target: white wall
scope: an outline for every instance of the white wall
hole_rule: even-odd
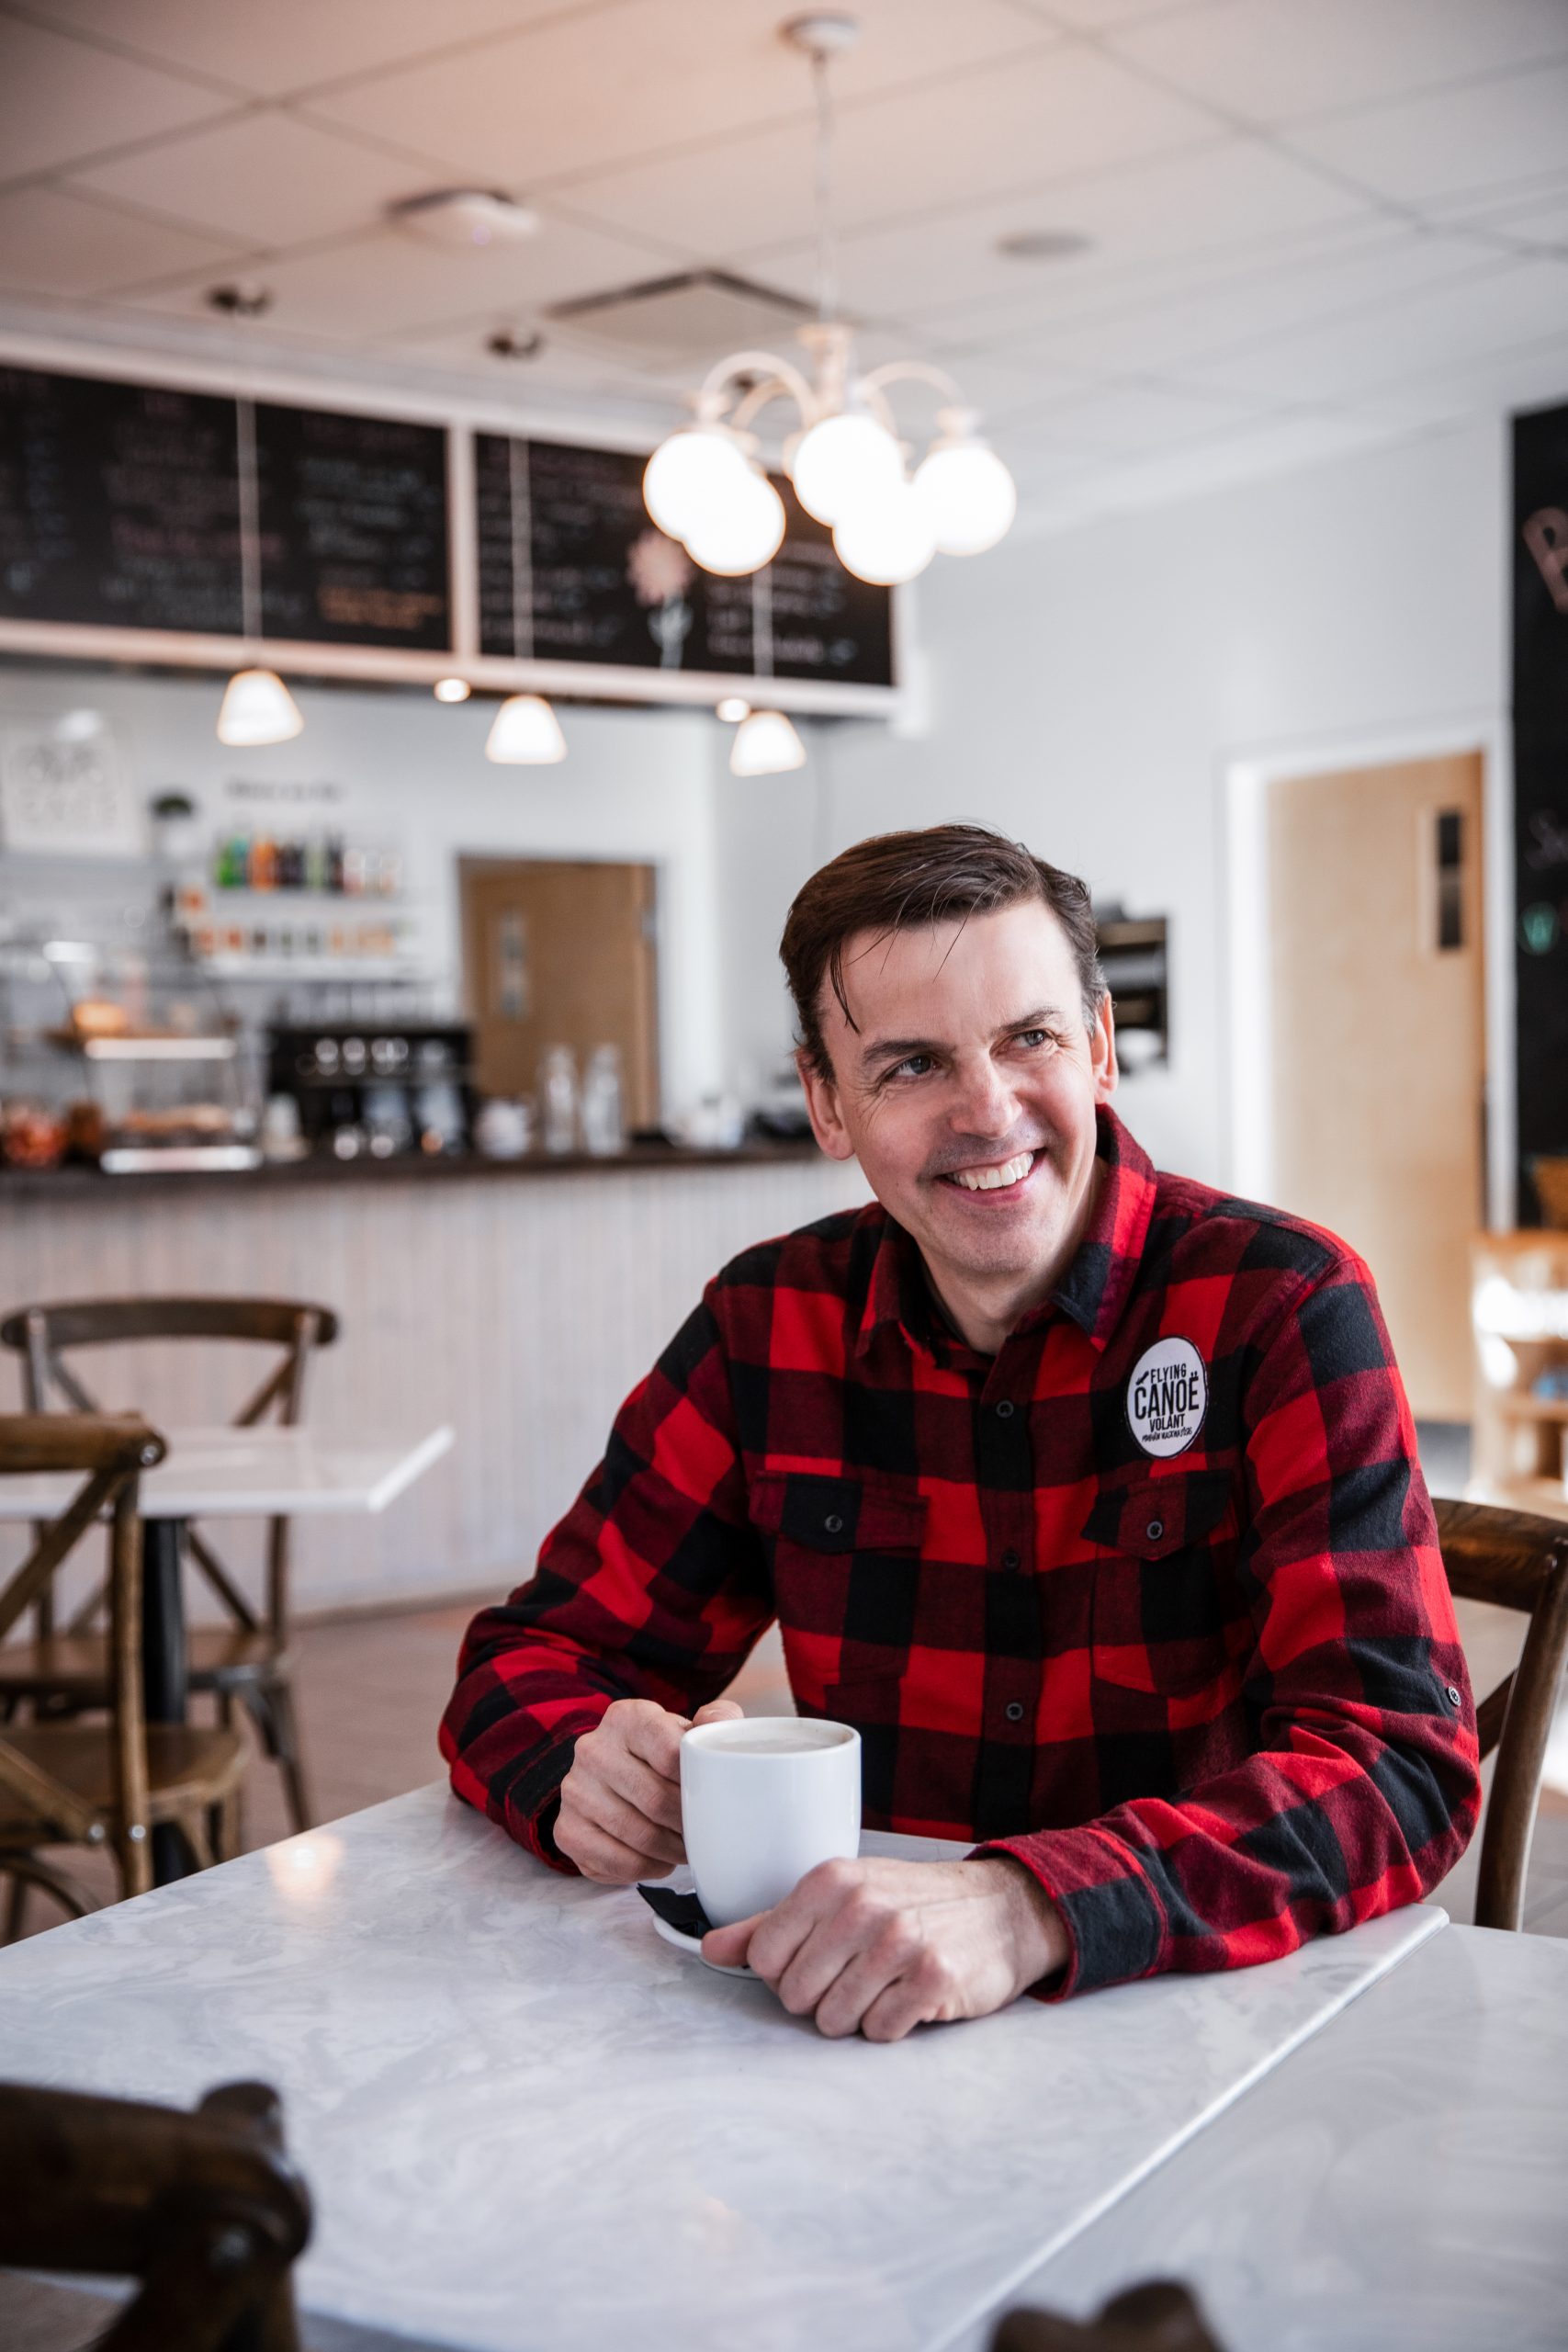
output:
[[[857,725],[811,730],[812,761],[804,774],[744,785],[725,777],[717,798],[729,1057],[763,1064],[788,1044],[788,1016],[774,950],[790,897],[815,864],[866,833],[961,817],[1016,834],[1135,913],[1168,913],[1172,923],[1172,1066],[1126,1082],[1122,1110],[1158,1160],[1213,1182],[1228,1182],[1225,1102],[1224,776],[1235,759],[1377,741],[1445,724],[1500,726],[1506,700],[1506,428],[1481,426],[1154,511],[1112,516],[1063,537],[1018,541],[972,562],[939,561],[919,584],[918,634],[929,662],[932,726],[922,741]]]
[[[677,1111],[722,1083],[713,800],[715,757],[723,747],[717,724],[705,712],[567,709],[562,716],[570,751],[565,763],[541,769],[492,767],[482,755],[494,702],[442,707],[424,691],[295,686],[305,730],[290,743],[241,752],[220,746],[213,732],[223,681],[215,677],[141,677],[46,665],[0,670],[0,728],[90,707],[107,718],[141,798],[170,789],[185,789],[202,806],[204,826],[215,832],[222,822],[332,831],[400,845],[433,968],[455,978],[460,968],[456,860],[460,854],[576,855],[655,861],[660,869],[662,1081],[667,1112]],[[344,797],[325,808],[310,803],[270,808],[231,797],[225,787],[232,781],[338,784]],[[9,899],[28,888],[28,861],[8,858],[1,881]]]

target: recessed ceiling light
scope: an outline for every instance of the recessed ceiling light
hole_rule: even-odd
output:
[[[1010,260],[1045,262],[1073,258],[1092,248],[1093,240],[1084,233],[1066,230],[1037,229],[1010,232],[996,239],[994,249],[999,257]]]
[[[471,691],[468,682],[461,677],[448,676],[435,682],[433,691],[437,701],[446,704],[457,704],[466,701],[469,696]]]
[[[389,217],[396,223],[434,242],[456,247],[480,247],[523,241],[537,234],[541,224],[536,212],[500,191],[470,188],[437,190],[396,203],[389,208]]]

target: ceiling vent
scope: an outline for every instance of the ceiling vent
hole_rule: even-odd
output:
[[[792,330],[815,315],[813,306],[794,297],[717,270],[701,270],[657,278],[597,295],[577,298],[548,307],[544,316],[623,359],[649,368],[692,368],[732,351],[761,345],[783,326]]]

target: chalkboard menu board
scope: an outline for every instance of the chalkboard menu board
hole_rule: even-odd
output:
[[[1515,764],[1517,1125],[1521,1170],[1521,1216],[1533,1220],[1538,1209],[1529,1170],[1536,1155],[1568,1156],[1568,405],[1516,418],[1514,428],[1513,692]]]
[[[475,447],[476,517],[479,555],[480,651],[484,654],[712,673],[817,680],[889,686],[893,682],[890,592],[857,581],[838,563],[829,532],[800,510],[786,482],[776,481],[789,517],[781,553],[761,572],[732,581],[704,572],[651,523],[640,487],[647,458],[632,453],[479,434]]]
[[[420,423],[260,403],[254,412],[262,539],[262,617],[266,636],[302,642],[385,646],[439,651],[450,645],[446,498],[446,435],[443,428]]]
[[[0,617],[188,632],[239,632],[241,620],[235,401],[231,399],[141,385],[56,375],[0,367]]]

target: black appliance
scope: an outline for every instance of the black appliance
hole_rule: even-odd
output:
[[[389,1158],[407,1152],[453,1155],[468,1149],[476,1100],[471,1081],[472,1032],[467,1024],[403,1024],[376,1021],[276,1028],[267,1037],[268,1093],[291,1097],[299,1106],[300,1140],[307,1151],[343,1158]]]

